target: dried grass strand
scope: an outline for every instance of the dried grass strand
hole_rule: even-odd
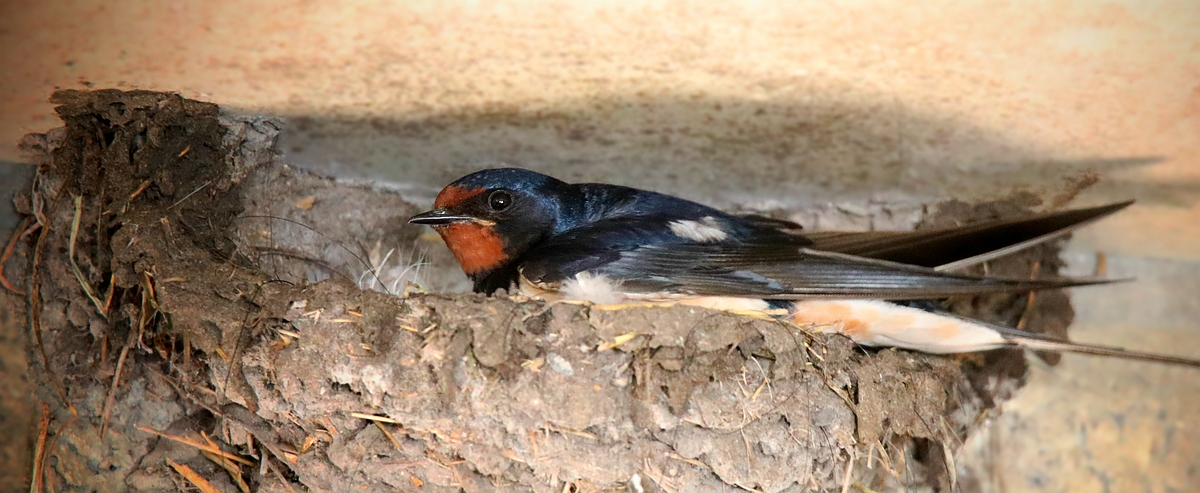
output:
[[[186,465],[177,463],[167,457],[167,463],[178,473],[204,493],[220,493],[220,491],[216,488],[207,480]]]

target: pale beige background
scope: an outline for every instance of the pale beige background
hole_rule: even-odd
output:
[[[658,188],[721,205],[902,202],[997,196],[1021,186],[1053,197],[1067,178],[1091,170],[1103,179],[1074,203],[1137,198],[1140,205],[1079,235],[1072,256],[1081,271],[1097,249],[1109,252],[1112,272],[1142,278],[1135,284],[1079,291],[1076,338],[1200,356],[1200,172],[1200,5],[1188,0],[1143,2],[1039,1],[888,2],[884,1],[626,2],[547,1],[489,2],[140,1],[52,0],[30,7],[8,1],[0,10],[0,161],[20,161],[13,144],[24,133],[57,125],[46,97],[55,88],[113,87],[173,90],[233,107],[293,117],[284,140],[288,161],[351,176],[388,181],[421,198],[471,168],[500,158],[574,179],[605,180]],[[1185,491],[1200,484],[1200,372],[1069,356],[1059,368],[1043,370],[988,434],[969,445],[961,460],[994,491]]]

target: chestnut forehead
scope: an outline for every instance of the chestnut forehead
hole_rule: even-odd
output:
[[[467,200],[484,192],[485,188],[468,188],[451,185],[443,189],[436,198],[434,204],[434,208],[452,207],[460,205]]]

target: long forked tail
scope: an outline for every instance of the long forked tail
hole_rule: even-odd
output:
[[[1032,333],[1027,333],[1013,329],[1008,329],[1000,331],[1006,340],[1019,347],[1035,350],[1054,351],[1093,355],[1140,361],[1144,361],[1186,366],[1200,368],[1200,360],[1177,356],[1128,350],[1116,347],[1066,341],[1047,337]]]
[[[1073,342],[971,319],[944,312],[925,310],[877,300],[805,300],[791,303],[786,318],[794,324],[820,331],[840,333],[865,346],[901,348],[936,354],[948,354],[974,352],[1014,346],[1037,350],[1059,351],[1179,365],[1200,368],[1200,359],[1132,351],[1114,347]]]
[[[969,224],[957,227],[908,231],[836,232],[816,232],[807,234],[815,243],[810,247],[814,249],[932,268],[942,271],[951,271],[977,264],[1065,235],[1132,205],[1132,200],[1093,208],[1050,212]]]

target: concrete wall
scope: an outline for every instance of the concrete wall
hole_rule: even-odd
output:
[[[1140,283],[1079,292],[1076,338],[1200,356],[1200,164],[1200,6],[1189,0],[1144,2],[1048,1],[887,2],[883,1],[627,2],[313,2],[305,0],[124,2],[50,0],[33,7],[7,1],[0,11],[0,161],[20,161],[13,143],[24,133],[57,125],[45,97],[56,87],[162,88],[240,108],[286,115],[294,120],[284,140],[289,161],[350,176],[389,181],[426,199],[441,185],[475,167],[501,160],[580,180],[602,180],[652,187],[721,205],[781,206],[818,203],[915,202],[1002,195],[1019,186],[1066,199],[1075,185],[1100,177],[1073,204],[1137,197],[1140,205],[1079,235],[1074,244],[1078,264],[1106,250],[1113,272],[1143,278]],[[1198,484],[1200,456],[1200,373],[1069,356],[1062,367],[1037,372],[1036,381],[963,459],[995,491],[1168,491]]]

